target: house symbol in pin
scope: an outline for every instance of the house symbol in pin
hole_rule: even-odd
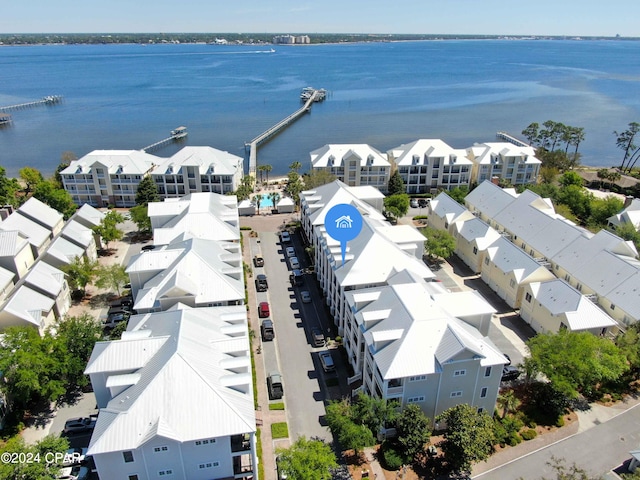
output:
[[[336,226],[336,228],[341,229],[350,229],[352,226],[352,220],[350,216],[348,215],[343,215],[335,220]]]

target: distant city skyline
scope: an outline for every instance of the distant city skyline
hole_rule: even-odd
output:
[[[498,35],[549,35],[627,37],[640,36],[637,20],[640,16],[640,2],[636,0],[613,0],[605,3],[600,0],[538,0],[534,2],[514,2],[510,0],[395,0],[344,1],[326,0],[322,3],[287,0],[226,2],[218,0],[184,0],[180,2],[161,0],[110,0],[102,2],[78,2],[71,0],[25,0],[18,2],[3,2],[0,24],[0,34],[15,33],[187,33],[191,32],[248,33],[358,33]]]

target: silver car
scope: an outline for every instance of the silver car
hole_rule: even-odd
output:
[[[291,269],[300,269],[300,265],[297,257],[294,256],[289,259]]]

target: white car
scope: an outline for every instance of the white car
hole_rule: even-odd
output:
[[[67,467],[75,465],[82,463],[85,459],[87,451],[87,448],[69,448],[65,453],[63,461],[63,466]]]
[[[301,294],[301,299],[303,303],[310,303],[311,301],[311,296],[309,292],[307,291],[302,291]]]
[[[297,256],[296,255],[294,247],[287,247],[285,250],[286,255],[288,258],[293,257]]]
[[[419,206],[418,200],[416,199],[411,199],[410,203],[410,207],[413,208],[418,208]]]
[[[290,242],[291,241],[291,237],[289,233],[290,232],[284,231],[282,232],[281,233],[281,242],[286,243]]]
[[[289,259],[291,269],[300,269],[300,265],[297,257],[294,256]]]
[[[60,470],[60,474],[56,478],[59,480],[87,480],[89,473],[89,468],[82,466],[75,466],[71,467],[66,467]]]

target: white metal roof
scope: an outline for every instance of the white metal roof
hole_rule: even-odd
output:
[[[73,220],[69,220],[61,231],[61,235],[68,240],[82,247],[86,250],[94,241],[93,231],[86,227],[80,223]]]
[[[197,167],[197,175],[211,174],[214,175],[233,175],[243,168],[243,158],[225,151],[220,150],[207,146],[186,146],[167,159],[162,159],[152,171],[152,175],[179,174],[187,174],[181,167],[192,166]]]
[[[463,220],[467,218],[472,218],[472,214],[468,211],[466,207],[460,204],[453,199],[445,192],[441,192],[438,196],[431,200],[430,205],[430,214],[437,216],[439,218],[446,220],[446,222],[450,224],[458,220]]]
[[[105,216],[105,214],[90,205],[85,203],[75,212],[71,219],[76,221],[80,223],[89,228],[100,225]]]
[[[554,276],[546,268],[542,266],[533,258],[521,249],[509,241],[504,238],[499,238],[487,248],[487,255],[491,260],[502,272],[506,273],[513,272],[515,278],[518,282],[522,282],[535,273],[542,270],[548,273],[550,278]]]
[[[2,310],[11,315],[40,328],[42,313],[48,314],[53,307],[55,300],[39,293],[32,289],[24,285],[17,288],[12,295],[7,301]]]
[[[413,142],[396,147],[391,150],[395,158],[395,163],[399,166],[409,166],[414,165],[416,159],[419,165],[424,165],[426,159],[433,159],[438,158],[442,159],[445,165],[454,163],[454,158],[456,165],[470,165],[473,163],[468,159],[466,150],[455,149],[450,146],[440,139],[420,139]]]
[[[55,300],[61,291],[62,291],[64,283],[64,273],[60,270],[50,265],[43,261],[38,261],[25,276],[25,283],[46,292]]]
[[[512,157],[522,157],[523,163],[530,164],[541,164],[542,162],[535,157],[535,149],[532,147],[523,147],[507,142],[487,142],[480,144],[475,144],[473,147],[474,158],[473,159],[475,163],[484,164],[488,164],[492,163],[492,155],[499,155],[505,158]]]
[[[19,207],[18,212],[45,226],[50,230],[52,230],[63,221],[63,216],[61,213],[34,197],[30,197],[24,204]]]
[[[374,148],[366,144],[327,144],[320,148],[310,152],[311,164],[313,168],[338,167],[343,166],[346,160],[354,158],[358,160],[361,166],[389,167],[390,165],[386,155]]]
[[[480,251],[485,249],[499,238],[500,234],[479,218],[473,218],[455,224],[454,228],[456,228],[460,236],[470,243],[475,241]]]
[[[162,161],[160,158],[140,150],[94,150],[80,159],[72,161],[68,167],[61,171],[61,175],[87,174],[92,173],[94,168],[103,166],[108,174],[133,174],[142,175],[149,171],[153,165],[157,165]]]
[[[5,231],[0,229],[0,257],[15,257],[24,247],[28,245],[28,240],[23,234],[18,231]]]
[[[246,311],[244,306],[190,309],[176,309],[169,311],[132,317],[127,330],[144,329],[152,331],[148,340],[110,342],[124,344],[121,355],[129,356],[155,341],[155,337],[166,338],[152,355],[145,354],[144,364],[133,373],[140,375],[136,382],[112,399],[100,412],[88,451],[89,455],[135,449],[157,435],[183,442],[206,438],[214,438],[256,431],[252,389],[248,338],[246,334]],[[245,328],[242,336],[225,334],[223,327],[244,321]],[[104,375],[110,375],[109,362],[105,362]],[[225,313],[232,313],[233,321],[225,320]],[[106,349],[91,358],[95,363]],[[224,364],[232,358],[231,367]]]
[[[468,194],[465,198],[465,205],[472,211],[479,211],[490,218],[494,218],[500,211],[513,202],[515,196],[507,189],[503,189],[488,180],[485,180]]]
[[[73,262],[76,257],[82,258],[84,251],[82,248],[62,237],[57,237],[47,249],[47,254],[51,255],[62,263],[69,264]]]
[[[0,229],[6,231],[18,231],[28,238],[29,243],[38,249],[39,249],[53,236],[51,231],[17,212],[15,212],[0,223]]]

